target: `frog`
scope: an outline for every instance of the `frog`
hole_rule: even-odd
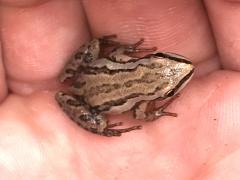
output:
[[[120,136],[124,133],[142,129],[142,125],[137,125],[125,128],[119,128],[124,122],[111,123],[108,118],[108,115],[115,114],[121,114],[132,110],[134,119],[143,120],[147,122],[151,122],[156,120],[163,116],[168,116],[177,117],[177,113],[168,112],[164,110],[179,96],[179,91],[186,86],[193,76],[195,68],[191,61],[184,56],[172,53],[156,51],[156,47],[148,48],[140,48],[145,39],[142,38],[137,42],[133,44],[116,41],[117,35],[109,35],[98,38],[94,38],[80,47],[77,51],[67,63],[60,74],[59,79],[61,83],[71,81],[67,91],[60,91],[56,93],[55,98],[62,110],[77,124],[84,129],[95,134],[109,137]],[[157,108],[156,101],[163,101],[164,103]],[[136,53],[145,53],[144,55],[136,56]],[[106,53],[101,53],[110,48]]]

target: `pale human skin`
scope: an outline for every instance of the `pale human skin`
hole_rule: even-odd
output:
[[[191,0],[170,0],[112,1],[86,0],[82,4],[77,0],[64,1],[60,0],[51,1],[45,0],[0,0],[1,4],[0,15],[1,39],[0,97],[2,103],[0,107],[0,179],[141,179],[181,180],[224,179],[238,179],[240,170],[240,117],[240,60],[240,32],[239,28],[240,8],[240,1],[205,0],[203,5],[201,1]],[[111,120],[124,120],[126,126],[142,123],[143,130],[127,133],[121,137],[113,138],[104,137],[89,133],[76,125],[62,112],[54,99],[55,92],[60,89],[57,76],[70,55],[83,43],[91,38],[113,33],[117,33],[122,41],[134,42],[143,36],[146,40],[146,46],[154,45],[163,51],[175,52],[186,56],[192,60],[196,66],[196,73],[194,78],[168,110],[178,113],[178,117],[164,117],[160,120],[152,123],[146,123],[136,122],[129,114],[110,117]]]

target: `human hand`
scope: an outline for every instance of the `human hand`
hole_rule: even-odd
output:
[[[240,90],[238,51],[240,44],[238,40],[239,35],[238,18],[238,2],[229,1],[205,0],[203,5],[201,1],[172,0],[168,1],[151,0],[133,1],[128,0],[120,1],[108,1],[87,0],[83,1],[73,0],[64,1],[60,0],[51,1],[43,0],[0,0],[2,62],[0,70],[0,97],[2,101],[0,108],[0,179],[131,179],[225,179],[237,179],[239,163],[238,154],[239,143],[238,136],[240,132],[239,121]],[[116,138],[108,138],[90,133],[77,126],[59,108],[54,98],[55,92],[59,89],[58,74],[74,50],[93,36],[97,37],[114,33],[118,35],[120,40],[126,42],[134,42],[143,36],[146,40],[145,46],[157,46],[160,51],[166,51],[181,54],[191,59],[196,66],[196,76],[182,92],[180,97],[167,109],[178,114],[178,118],[164,117],[152,123],[141,123],[144,128],[140,131],[133,131]],[[139,123],[128,115],[119,115],[111,118],[125,121],[127,125]]]

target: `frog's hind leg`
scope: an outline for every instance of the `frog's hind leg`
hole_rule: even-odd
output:
[[[84,101],[69,94],[62,92],[58,92],[55,97],[58,103],[65,113],[77,124],[87,130],[93,133],[101,135],[110,137],[113,136],[121,136],[122,133],[124,133],[139,129],[143,126],[137,125],[139,126],[133,126],[128,128],[116,129],[111,129],[118,126],[120,126],[124,123],[120,122],[119,122],[111,124],[109,122],[106,118],[105,116],[98,114],[93,114],[89,111],[87,106]]]
[[[80,47],[74,55],[67,63],[64,68],[59,77],[61,83],[62,82],[63,82],[69,79],[70,79],[74,78],[83,63],[87,64],[92,62],[99,58],[100,53],[101,49],[105,49],[101,46],[107,45],[105,46],[113,46],[115,47],[120,45],[120,43],[116,41],[114,41],[111,39],[118,37],[114,34],[111,35],[105,36],[104,36],[101,38],[97,38],[93,39],[87,43],[86,43]]]
[[[89,63],[95,60],[99,57],[100,49],[100,43],[98,39],[94,39],[89,42],[81,46],[74,55],[75,56],[72,56],[65,66],[59,77],[61,83],[67,80],[68,79],[72,79],[77,74],[78,70],[82,64],[83,63]]]
[[[109,124],[108,123],[107,128],[112,128],[118,126],[122,126],[123,124],[123,122],[116,122],[118,123]]]
[[[134,115],[135,119],[138,119],[148,121],[153,121],[159,118],[160,117],[164,116],[168,116],[177,117],[177,114],[175,113],[165,111],[165,109],[179,96],[177,95],[176,95],[166,102],[161,106],[157,108],[155,108],[155,101],[149,101],[151,102],[145,101],[144,101],[140,103],[135,107],[134,111]]]
[[[142,126],[140,125],[132,126],[127,128],[115,129],[111,129],[118,126],[122,126],[123,124],[123,122],[118,122],[110,124],[109,125],[109,121],[107,121],[107,127],[101,132],[95,132],[98,134],[109,137],[116,136],[121,136],[122,133],[130,132],[130,131],[142,129]]]
[[[93,118],[91,113],[88,110],[85,105],[85,103],[71,95],[61,91],[56,93],[55,98],[62,109],[75,123],[79,125],[85,129],[91,128],[90,123]]]

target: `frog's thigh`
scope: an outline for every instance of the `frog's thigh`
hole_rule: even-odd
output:
[[[84,103],[80,101],[82,100],[77,99],[71,95],[63,92],[58,92],[55,97],[58,103],[65,113],[66,112],[69,116],[70,118],[78,124],[82,126],[83,126],[83,122],[82,122],[84,118],[80,118],[83,117],[91,116],[90,112],[87,109],[84,105]]]
[[[65,80],[73,78],[77,72],[82,63],[84,62],[86,63],[91,62],[97,59],[99,55],[99,44],[96,39],[93,39],[93,40],[86,44],[81,46],[79,49],[69,61],[68,61],[60,75],[59,80],[60,78],[60,82],[64,82]]]

